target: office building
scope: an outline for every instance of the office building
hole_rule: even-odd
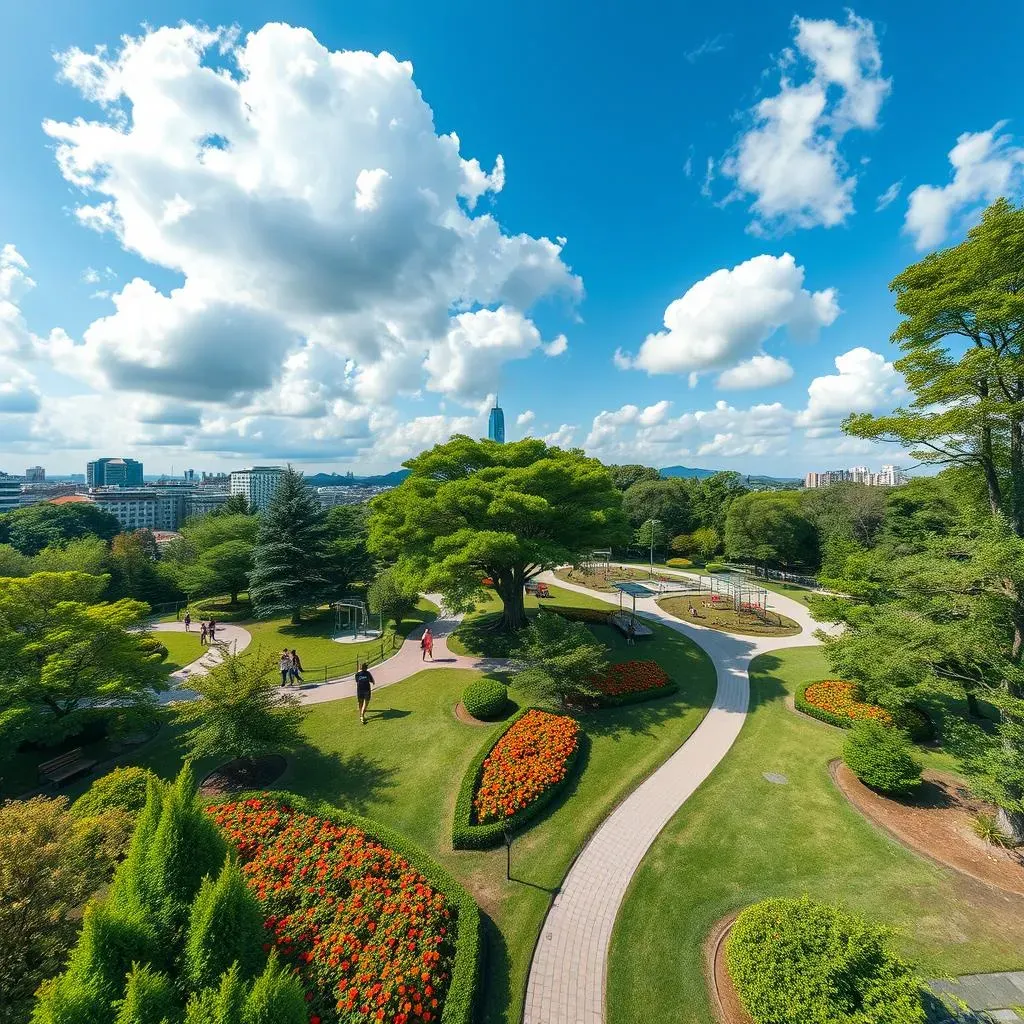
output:
[[[140,487],[144,485],[143,464],[133,459],[115,458],[102,458],[87,464],[86,483],[89,488],[118,486],[123,487]]]
[[[226,490],[215,490],[208,488],[197,488],[186,496],[186,518],[210,514],[220,509],[229,498],[231,494]]]
[[[186,517],[187,493],[177,488],[160,488],[154,487],[130,488],[116,487],[90,489],[84,497],[115,517],[125,531],[140,529],[176,531]]]
[[[27,467],[25,477],[26,483],[44,483],[46,479],[45,469],[41,466]]]
[[[252,510],[262,511],[267,508],[286,470],[278,466],[255,466],[247,469],[232,471],[230,475],[230,495],[243,494]]]
[[[877,474],[865,466],[854,467],[849,469],[807,473],[804,482],[805,488],[818,488],[840,483],[857,483],[869,486],[899,486],[908,480],[907,474],[901,469],[893,465],[883,465]]]
[[[488,423],[488,439],[500,443],[504,443],[505,439],[505,428],[503,411],[497,403],[490,411]]]
[[[20,507],[22,503],[21,492],[21,478],[4,473],[0,473],[0,513],[12,511]]]

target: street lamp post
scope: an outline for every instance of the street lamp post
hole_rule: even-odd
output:
[[[650,578],[653,579],[653,554],[655,534],[655,526],[661,523],[656,518],[652,518],[647,521],[650,525]]]

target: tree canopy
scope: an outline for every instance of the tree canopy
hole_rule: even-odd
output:
[[[397,570],[415,586],[440,591],[451,608],[464,607],[478,594],[482,578],[491,578],[504,606],[500,627],[511,631],[524,626],[523,584],[547,567],[574,562],[590,550],[628,542],[630,529],[621,509],[621,497],[604,465],[576,450],[565,451],[531,438],[502,445],[458,435],[405,463],[411,473],[402,484],[371,502],[369,549],[373,554],[396,563]]]
[[[8,543],[24,555],[35,555],[45,547],[63,545],[69,541],[91,536],[109,541],[122,530],[117,518],[90,502],[81,501],[56,504],[45,502],[0,515],[0,543]]]
[[[754,492],[743,495],[732,502],[726,519],[725,540],[726,553],[732,558],[748,559],[760,564],[775,565],[814,564],[816,557],[816,540],[814,528],[804,514],[801,495],[796,492]]]

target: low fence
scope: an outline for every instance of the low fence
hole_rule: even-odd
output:
[[[372,667],[388,659],[404,642],[405,638],[394,632],[390,632],[376,641],[371,641],[359,645],[362,649],[359,654],[353,653],[350,658],[327,665],[303,669],[303,677],[307,685],[312,684],[321,685],[332,679],[337,679],[354,674],[364,662]],[[365,646],[372,643],[372,647]]]

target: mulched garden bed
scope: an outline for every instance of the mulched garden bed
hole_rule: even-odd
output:
[[[954,776],[925,769],[919,793],[909,800],[899,800],[882,796],[861,783],[840,759],[829,764],[830,774],[845,797],[867,818],[901,842],[937,862],[1004,891],[1024,896],[1024,854],[1019,850],[1005,850],[985,842],[973,833],[972,821],[979,812],[992,813],[992,807],[972,796]]]
[[[726,940],[738,914],[733,913],[720,921],[714,926],[704,944],[704,956],[705,978],[714,1015],[719,1024],[753,1024],[752,1019],[743,1006],[727,969],[725,953]]]
[[[278,779],[284,772],[287,762],[283,756],[275,754],[255,758],[250,761],[235,759],[215,769],[202,780],[199,789],[202,796],[209,797],[248,790],[263,789]]]
[[[455,718],[463,724],[486,727],[493,727],[496,721],[489,721],[478,719],[470,714],[464,707],[460,700],[455,706],[453,710]]]

